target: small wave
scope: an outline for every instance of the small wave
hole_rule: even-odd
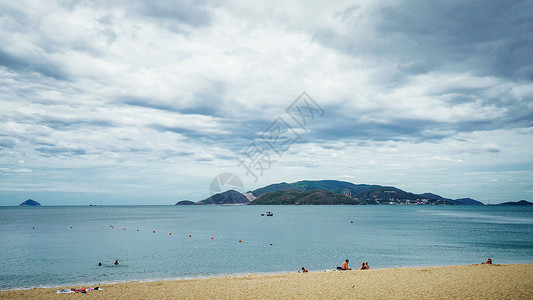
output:
[[[484,223],[505,224],[533,224],[533,218],[526,218],[505,216],[497,215],[493,215],[482,213],[475,212],[443,211],[425,211],[435,215],[449,217],[474,220]]]

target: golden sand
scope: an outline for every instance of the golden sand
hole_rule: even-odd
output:
[[[101,285],[103,291],[91,291],[86,294],[56,294],[57,288],[39,288],[28,290],[4,291],[0,293],[0,299],[370,299],[533,299],[533,264],[496,265],[476,265],[362,270],[272,274],[266,275],[251,275],[200,279],[151,282],[130,282],[117,284]]]

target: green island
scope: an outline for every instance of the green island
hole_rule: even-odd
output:
[[[483,202],[469,198],[449,199],[433,193],[427,193],[417,194],[405,191],[395,187],[389,186],[362,184],[355,184],[350,182],[334,180],[320,180],[314,181],[304,180],[292,183],[283,182],[269,185],[244,193],[231,190],[215,194],[205,199],[195,202],[188,200],[179,201],[176,205],[485,205]],[[517,205],[524,206],[533,204],[524,200],[504,203],[500,205]]]

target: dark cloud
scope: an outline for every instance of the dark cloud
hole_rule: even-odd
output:
[[[204,87],[198,91],[194,94],[193,99],[194,106],[187,108],[183,110],[184,113],[193,114],[198,114],[216,116],[223,116],[223,111],[232,109],[225,107],[226,103],[224,102],[226,91],[226,85],[220,82],[215,81],[211,81]]]
[[[69,0],[65,0],[59,2],[67,11],[71,12],[80,6],[101,7],[113,7],[127,12],[133,17],[147,17],[158,22],[165,27],[177,29],[179,32],[182,25],[193,27],[201,27],[211,24],[211,10],[207,8],[210,6],[210,1],[202,1],[182,0],[174,1],[170,0],[154,1],[130,0],[108,2],[110,1],[97,1]],[[99,19],[101,23],[111,24],[112,18],[108,15]]]
[[[78,5],[78,4],[83,2],[83,0],[60,0],[59,2],[67,11],[72,12]]]
[[[216,116],[221,116],[215,105],[209,105],[205,106],[197,102],[192,105],[187,106],[179,104],[179,101],[171,102],[164,102],[151,99],[146,99],[133,96],[121,96],[118,101],[126,105],[138,107],[147,108],[170,112],[178,113],[186,115],[193,115]]]
[[[397,5],[381,7],[377,6],[361,15],[357,6],[350,6],[335,15],[344,26],[344,32],[324,28],[315,32],[314,39],[321,44],[362,60],[376,69],[392,70],[397,72],[382,72],[373,80],[385,91],[412,85],[410,76],[431,73],[440,74],[471,74],[480,78],[489,76],[496,79],[491,84],[469,85],[466,81],[453,83],[431,84],[433,90],[426,95],[455,110],[460,109],[460,105],[471,104],[467,111],[473,115],[471,120],[449,118],[447,122],[422,119],[404,119],[384,113],[381,121],[375,112],[369,111],[360,112],[377,121],[360,122],[358,118],[344,116],[341,108],[330,108],[331,113],[338,115],[326,123],[335,124],[332,128],[319,128],[316,137],[325,139],[344,138],[390,140],[405,139],[420,141],[446,138],[461,132],[489,131],[501,129],[528,128],[533,126],[533,96],[517,96],[512,86],[523,85],[533,81],[533,1],[437,1],[425,2],[406,0]],[[482,115],[490,110],[495,117]],[[503,82],[513,82],[507,87],[503,87]],[[494,85],[502,85],[501,89],[493,89]]]
[[[32,114],[30,115],[24,115],[14,116],[12,120],[18,123],[29,124],[36,124],[40,125],[45,126],[54,130],[61,131],[68,131],[75,130],[80,128],[113,127],[119,126],[111,120],[105,119],[97,119],[99,118],[91,119],[86,117],[86,116],[74,118],[62,118],[37,114]]]
[[[0,133],[0,149],[5,148],[14,148],[19,141],[16,139],[8,136],[2,135]]]
[[[172,0],[164,1],[156,1],[148,2],[138,0],[140,1],[135,1],[133,5],[138,13],[144,15],[154,18],[173,20],[179,21],[181,23],[185,23],[190,26],[195,27],[209,25],[211,21],[210,11],[205,8],[202,4],[205,5],[206,1],[170,1]]]
[[[533,64],[531,57],[533,50],[533,38],[530,33],[533,28],[533,3],[529,1],[443,1],[423,2],[410,0],[397,7],[391,7],[382,10],[378,31],[381,36],[391,38],[393,42],[400,43],[406,46],[407,51],[399,53],[402,60],[411,61],[421,59],[427,64],[436,68],[446,68],[447,64],[453,63],[455,68],[463,67],[465,72],[471,70],[482,71],[486,75],[509,77],[513,78],[520,75],[521,79],[531,80],[533,73],[525,77],[517,73],[521,68]]]
[[[127,11],[133,16],[143,18],[148,18],[153,22],[170,31],[181,34],[189,34],[189,28],[195,28],[209,26],[212,21],[212,16],[211,11],[208,7],[208,1],[190,1],[184,0],[174,1],[170,0],[156,1],[146,1],[139,0],[135,1],[125,1],[122,7],[127,7]]]
[[[424,131],[437,128],[442,130],[445,125],[433,121],[408,119],[391,121],[387,119],[387,123],[379,122],[379,120],[373,121],[363,121],[358,119],[343,117],[339,116],[333,120],[325,120],[324,122],[328,126],[321,126],[317,124],[316,128],[312,128],[311,133],[302,135],[302,142],[311,142],[323,140],[362,140],[385,141],[403,141],[408,140],[414,142],[422,140],[430,140],[439,139],[447,137],[436,133],[432,134],[424,133]]]
[[[383,58],[390,62],[391,58],[399,62],[399,70],[408,74],[418,74],[436,70],[451,70],[524,80],[533,80],[533,61],[530,56],[533,51],[533,2],[529,1],[435,1],[425,2],[406,0],[395,6],[391,6],[372,11],[365,17],[372,20],[369,24],[362,20],[358,20],[353,7],[349,7],[341,14],[348,33],[340,34],[328,29],[316,31],[315,40],[329,47],[334,48],[349,55],[373,60]],[[371,37],[364,35],[372,30],[375,35]]]
[[[180,127],[176,126],[165,126],[158,124],[153,124],[148,126],[150,128],[158,132],[171,132],[188,138],[192,141],[207,145],[209,145],[209,147],[216,146],[222,147],[226,149],[230,149],[234,151],[241,151],[252,141],[249,137],[248,132],[243,132],[233,131],[230,133],[223,133],[206,130],[204,130],[190,126],[185,127],[185,126]]]
[[[174,112],[180,112],[179,108],[173,106],[165,103],[155,103],[157,102],[150,99],[141,98],[134,96],[122,96],[117,98],[117,102],[119,102],[129,106],[132,106],[144,108],[148,108],[165,111]]]
[[[116,102],[132,106],[148,108],[165,111],[178,113],[188,115],[199,115],[215,117],[225,117],[234,107],[227,107],[225,101],[226,88],[223,83],[210,81],[193,94],[192,99],[176,99],[173,101],[166,101],[150,98],[143,98],[135,96],[122,96],[117,98]]]
[[[50,118],[46,119],[40,120],[40,124],[59,131],[69,130],[73,130],[78,128],[82,128],[107,127],[115,127],[116,125],[115,123],[109,120],[94,120],[72,119],[55,119]]]
[[[81,149],[74,149],[62,147],[40,147],[35,149],[37,151],[45,155],[46,156],[76,156],[88,154],[85,150]]]
[[[199,131],[192,128],[183,127],[169,126],[165,126],[158,124],[153,124],[148,127],[159,132],[170,132],[189,137],[195,139],[200,139],[206,137],[212,137],[212,134],[199,132]]]
[[[54,64],[43,62],[33,62],[34,57],[30,58],[25,58],[10,54],[0,49],[0,65],[5,67],[16,72],[35,72],[45,76],[53,78],[57,80],[68,80],[68,76],[57,66]]]
[[[363,112],[356,116],[346,116],[341,109],[327,106],[328,115],[311,126],[311,132],[302,135],[302,139],[298,141],[304,143],[324,140],[328,141],[343,140],[407,141],[416,143],[430,141],[436,141],[456,136],[460,133],[470,133],[474,132],[533,127],[533,109],[525,102],[511,107],[501,108],[506,113],[497,118],[478,119],[478,115],[473,115],[471,120],[466,119],[458,120],[451,120],[446,122],[424,118],[407,118],[387,116],[382,119],[374,112]],[[472,114],[477,113],[473,110]]]

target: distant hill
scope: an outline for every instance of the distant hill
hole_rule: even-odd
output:
[[[249,204],[253,205],[332,205],[336,204],[349,205],[357,205],[362,203],[358,200],[353,199],[342,194],[336,194],[328,191],[318,190],[303,191],[295,189],[285,190],[263,193]]]
[[[529,202],[525,200],[519,200],[521,201],[513,202],[507,202],[499,204],[495,204],[497,205],[508,206],[533,206],[533,203]]]
[[[440,199],[430,198],[404,191],[400,189],[393,187],[379,187],[379,188],[364,191],[357,194],[354,197],[360,200],[369,204],[440,204],[455,205],[455,202],[444,198]]]
[[[176,205],[195,205],[198,204],[192,201],[186,200],[182,200],[184,201],[180,201],[175,204]]]
[[[252,193],[254,197],[258,197],[264,193],[265,193],[284,190],[295,189],[292,184],[287,184],[289,183],[281,182],[283,183],[273,184],[254,190],[249,192]]]
[[[272,184],[255,190],[250,192],[254,195],[252,196],[258,197],[264,193],[283,190],[296,189],[302,191],[317,190],[321,190],[328,191],[334,193],[340,194],[344,191],[348,191],[352,196],[362,191],[377,188],[382,186],[377,185],[355,184],[349,182],[333,180],[329,180],[311,181],[305,180],[292,183],[286,183],[284,182],[276,184]]]
[[[395,187],[388,186],[361,184],[354,184],[349,182],[334,180],[322,180],[314,181],[304,180],[299,182],[289,183],[284,182],[270,185],[251,191],[248,197],[252,201],[251,205],[255,201],[253,197],[260,197],[264,194],[268,193],[295,190],[303,192],[314,190],[326,191],[335,194],[343,194],[352,199],[360,202],[360,204],[375,205],[389,204],[410,205],[483,205],[482,202],[469,198],[464,198],[453,200],[431,193],[416,194],[404,191]],[[285,200],[280,202],[290,201],[287,197],[297,197],[293,191],[286,194],[282,193],[277,195]],[[261,201],[266,201],[264,197]],[[256,205],[261,202],[255,202]]]
[[[196,204],[201,205],[213,205],[236,204],[246,204],[250,203],[247,197],[240,193],[234,190],[228,190],[228,191],[221,193],[216,194],[210,197],[203,200],[197,202]]]
[[[29,199],[25,201],[20,204],[19,206],[40,206],[42,205],[38,202],[31,199]]]
[[[485,205],[485,204],[479,201],[469,198],[461,198],[459,199],[454,200],[458,202],[459,202],[465,205]]]
[[[443,197],[439,195],[431,193],[424,193],[419,195],[426,197],[427,198],[442,200],[453,202],[458,205],[483,205],[485,204],[481,202],[470,198],[462,198],[453,200],[448,198]]]
[[[424,197],[425,198],[431,199],[446,200],[451,200],[453,199],[446,198],[436,194],[430,193],[422,193],[424,194],[419,194],[419,195]]]
[[[333,180],[327,180],[311,181],[305,180],[292,183],[288,183],[284,182],[276,184],[272,184],[255,190],[250,192],[256,197],[260,197],[262,194],[276,191],[295,190],[305,191],[314,190],[318,190],[327,191],[336,194],[344,194],[350,198],[357,200],[362,204],[376,205],[379,204],[449,204],[447,205],[463,204],[463,203],[442,197],[435,194],[427,193],[420,195],[410,193],[394,187],[387,187],[378,185],[358,184],[354,184],[349,182]]]

